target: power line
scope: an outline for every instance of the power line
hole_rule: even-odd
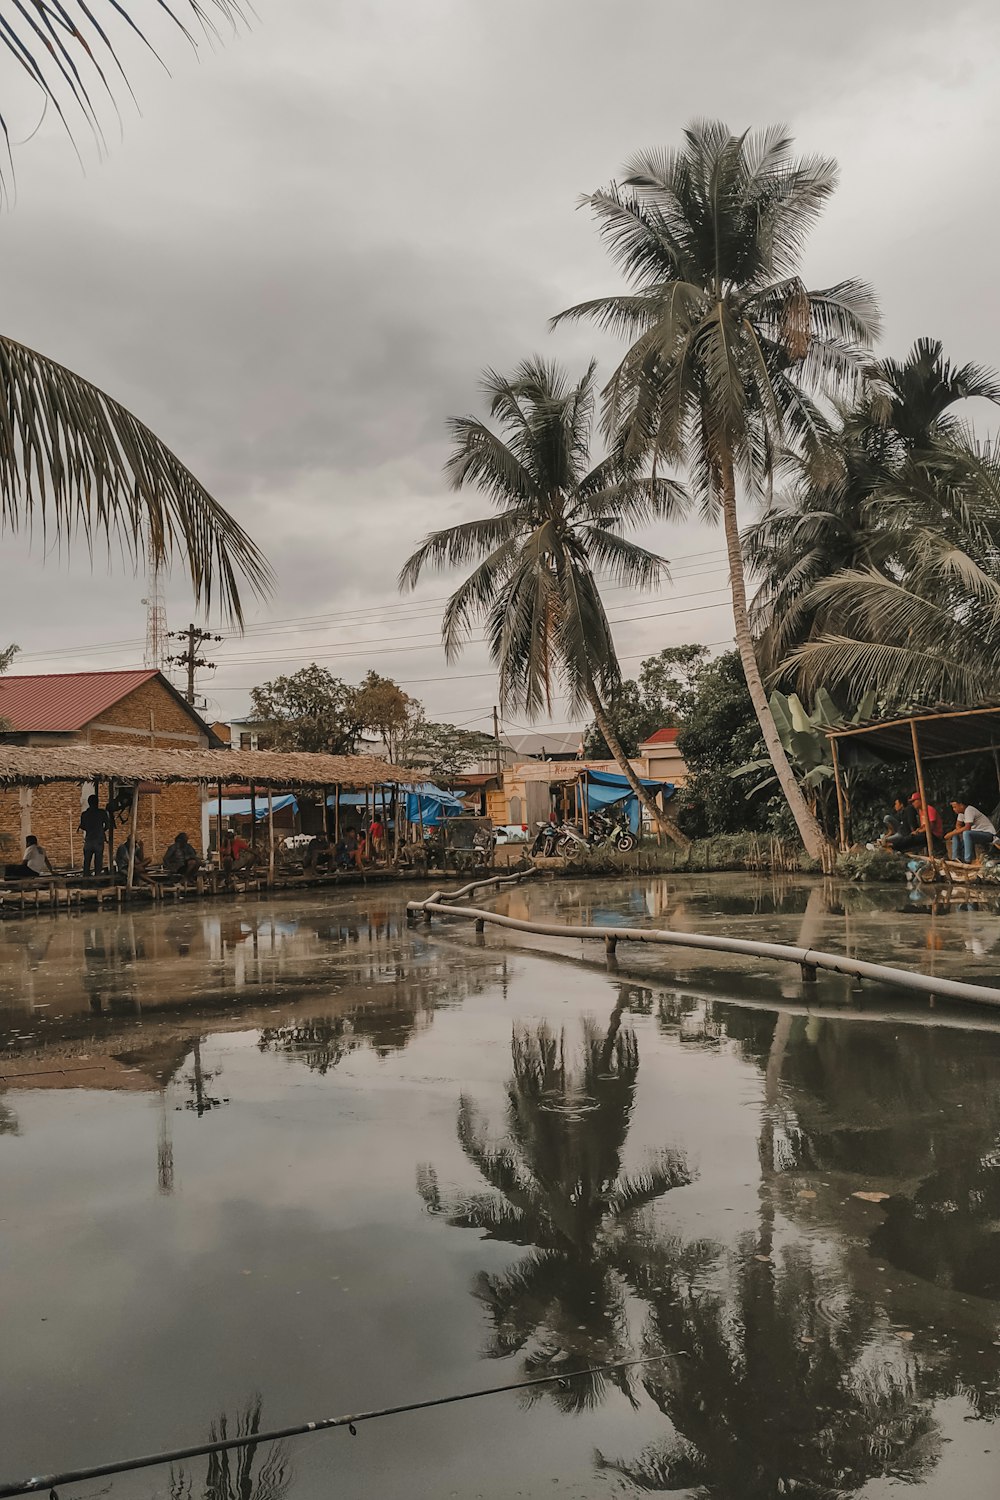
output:
[[[389,617],[389,621],[417,618],[423,614],[436,612],[438,607],[445,604],[449,595],[429,600],[401,601],[395,604],[349,607],[343,610],[309,615],[284,617],[249,625],[244,632],[234,631],[225,632],[225,638],[237,640],[255,636],[286,633],[272,628],[276,626],[293,626],[287,633],[294,633],[313,621],[317,627],[324,621],[338,621],[342,629],[351,628],[347,617],[358,617],[358,625],[377,623],[378,619]],[[99,642],[86,646],[22,653],[21,660],[52,659],[96,654],[143,644],[143,638],[135,637],[111,642]],[[679,563],[691,562],[701,558],[726,556],[722,549],[715,548],[679,556],[675,561]],[[695,576],[723,570],[719,567],[681,568],[675,574],[672,567],[671,576]],[[632,585],[611,583],[603,585],[603,592],[631,591]],[[360,618],[375,615],[375,619]],[[649,595],[650,602],[657,596]]]

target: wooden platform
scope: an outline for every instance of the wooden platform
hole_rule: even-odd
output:
[[[268,884],[266,873],[234,876],[230,884],[219,870],[204,871],[191,881],[185,882],[155,876],[152,884],[138,884],[131,888],[102,877],[59,876],[19,881],[0,882],[0,918],[47,912],[132,907],[209,898],[302,889],[338,889],[402,881],[415,882],[441,879],[442,871],[421,872],[393,867],[375,867],[358,871],[340,871],[333,874],[277,874],[272,886]]]

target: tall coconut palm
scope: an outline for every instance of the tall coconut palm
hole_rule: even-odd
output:
[[[530,357],[508,377],[487,370],[483,382],[491,417],[498,420],[499,433],[475,416],[456,417],[449,423],[456,447],[445,469],[455,490],[472,483],[494,504],[494,514],[429,534],[408,560],[398,579],[403,590],[414,587],[425,569],[477,564],[446,605],[442,630],[446,658],[456,659],[476,622],[485,621],[487,643],[499,673],[499,696],[504,707],[534,717],[551,708],[554,689],[561,686],[575,715],[588,705],[613,756],[640,802],[678,843],[687,843],[671,821],[663,819],[619,743],[605,706],[622,681],[612,633],[599,590],[597,571],[638,590],[652,587],[668,575],[665,560],[621,535],[622,530],[683,512],[687,500],[680,486],[667,478],[643,477],[616,452],[591,467],[590,452],[595,400],[595,364],[575,383],[557,364]]]
[[[242,622],[241,578],[260,596],[272,585],[269,567],[247,533],[150,429],[111,396],[49,357],[0,334],[0,532],[38,529],[47,540],[55,537],[64,547],[79,538],[91,552],[98,541],[115,542],[136,565],[148,559],[157,566],[183,558],[196,600],[207,608],[217,601],[226,617]],[[114,101],[115,84],[128,90],[115,39],[146,40],[138,20],[169,19],[193,43],[184,15],[211,33],[213,12],[235,25],[242,13],[235,0],[153,0],[28,0],[5,8],[0,19],[0,41],[72,136],[81,122],[101,139],[100,100]],[[9,124],[0,100],[0,125],[9,154]],[[10,178],[0,172],[0,191]]]
[[[824,158],[794,159],[790,138],[779,128],[735,136],[720,122],[698,122],[686,130],[681,149],[645,151],[626,165],[623,180],[586,198],[599,221],[601,236],[633,289],[572,306],[554,321],[587,318],[631,342],[606,391],[605,426],[631,462],[651,455],[655,464],[686,464],[706,516],[722,518],[727,546],[737,645],[765,744],[807,850],[813,857],[825,857],[829,850],[781,746],[754,650],[737,515],[737,480],[754,500],[770,482],[778,456],[785,450],[816,448],[827,428],[813,393],[851,384],[878,325],[873,293],[858,281],[845,281],[821,291],[808,290],[799,271],[805,237],[836,185],[836,164]]]

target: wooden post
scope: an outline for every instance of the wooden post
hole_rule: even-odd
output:
[[[928,856],[934,858],[933,841],[927,810],[927,802],[917,730],[915,720],[910,720],[911,735],[918,788],[924,820]]]
[[[216,848],[217,860],[220,871],[222,867],[221,841],[222,837],[223,809],[222,781],[220,779],[217,784],[217,804],[218,808],[217,817],[217,835]]]
[[[69,848],[70,854],[69,867],[71,870],[75,868],[75,845],[74,836],[75,830],[73,817],[70,813],[69,820]]]
[[[127,888],[131,889],[133,885],[136,851],[139,788],[138,781],[133,789],[130,823],[131,844],[129,854],[127,876]]]
[[[256,850],[256,840],[257,826],[255,785],[251,780],[250,787],[251,836],[251,845],[252,849]]]
[[[338,782],[335,787],[334,829],[335,844],[339,844],[340,840],[340,802],[341,786]]]
[[[845,851],[847,847],[845,798],[841,782],[839,756],[836,736],[831,738],[832,761],[837,801],[839,825],[840,845],[841,851]]]
[[[585,839],[589,839],[589,808],[588,785],[588,773],[584,770],[581,785],[582,821],[583,834]]]
[[[113,806],[115,795],[115,782],[109,779],[108,784],[108,812],[109,816],[108,839],[108,866],[109,874],[113,874],[114,866],[114,811]]]
[[[273,798],[272,789],[269,784],[267,791],[268,821],[269,838],[268,871],[269,886],[273,887],[275,876],[275,858],[273,812]]]

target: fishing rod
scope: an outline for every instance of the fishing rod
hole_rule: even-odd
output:
[[[313,1421],[232,1438],[223,1439],[48,1475],[42,1475],[0,1485],[0,1500],[46,1490],[53,1496],[59,1488],[68,1484],[202,1456],[337,1428],[347,1427],[352,1436],[356,1434],[358,1424],[394,1415],[440,1407],[503,1393],[518,1391],[547,1384],[556,1384],[565,1389],[573,1379],[604,1374],[665,1361],[675,1355],[664,1355],[625,1361],[439,1397]]]

